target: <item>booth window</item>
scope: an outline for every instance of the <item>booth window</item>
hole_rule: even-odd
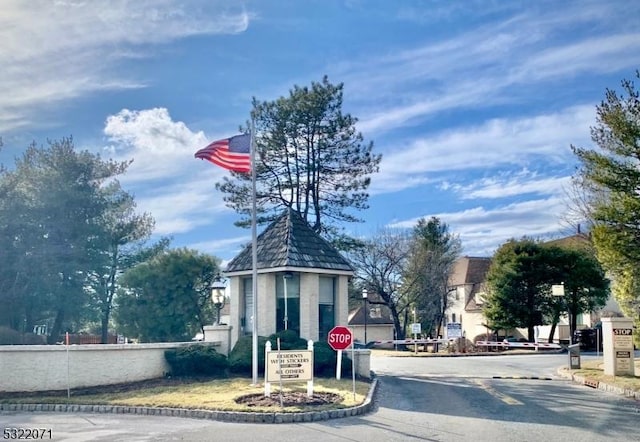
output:
[[[335,293],[336,277],[319,276],[319,338],[322,340],[326,339],[330,330],[335,326],[335,310],[334,306],[335,302]]]
[[[286,329],[296,331],[299,336],[300,330],[300,277],[298,273],[286,272],[276,273],[276,294],[277,300],[276,323],[276,331],[280,332]],[[285,310],[287,314],[287,320],[285,325]],[[286,297],[285,294],[285,283],[286,285]]]
[[[241,329],[244,334],[251,334],[253,329],[253,296],[252,277],[242,278],[243,298],[244,311],[244,315],[241,319]]]

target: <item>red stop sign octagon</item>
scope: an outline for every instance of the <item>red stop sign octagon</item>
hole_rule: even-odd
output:
[[[347,327],[343,326],[336,326],[329,332],[328,337],[328,344],[335,350],[342,350],[346,349],[351,346],[353,339],[352,333]]]

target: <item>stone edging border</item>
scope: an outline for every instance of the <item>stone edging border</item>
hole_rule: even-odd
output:
[[[0,404],[0,413],[9,412],[61,412],[130,414],[160,416],[168,416],[212,420],[225,422],[244,423],[271,423],[275,424],[284,423],[314,422],[360,415],[369,413],[374,407],[374,399],[377,388],[378,379],[374,378],[366,398],[362,405],[341,409],[320,411],[283,413],[279,412],[244,412],[170,408],[160,407],[145,407],[102,405],[56,404]]]
[[[558,368],[558,374],[563,377],[569,379],[578,384],[582,385],[603,391],[620,395],[637,400],[640,400],[640,392],[611,385],[603,382],[588,378],[568,372],[565,367]]]

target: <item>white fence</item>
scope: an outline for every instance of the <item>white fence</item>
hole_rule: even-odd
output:
[[[164,357],[165,350],[184,346],[193,345],[193,343],[157,343],[155,344],[101,344],[81,345],[22,345],[0,346],[0,392],[63,390],[92,386],[132,382],[161,377],[170,371]]]

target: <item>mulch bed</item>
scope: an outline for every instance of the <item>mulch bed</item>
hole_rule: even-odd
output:
[[[306,392],[296,391],[282,393],[282,404],[284,407],[297,406],[315,406],[340,403],[342,400],[342,396],[332,393],[314,393],[311,398],[307,396]],[[245,395],[240,397],[235,400],[237,404],[242,404],[249,407],[281,407],[280,397],[280,393],[272,393],[270,397],[266,397],[261,393]]]

